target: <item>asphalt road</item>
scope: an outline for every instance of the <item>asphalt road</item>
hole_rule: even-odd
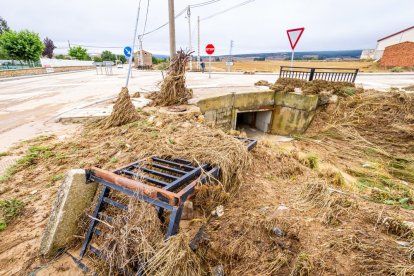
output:
[[[17,141],[28,139],[40,134],[52,132],[62,134],[74,127],[55,123],[55,120],[59,114],[77,108],[115,97],[125,83],[126,69],[115,69],[113,75],[97,75],[95,71],[85,71],[73,73],[49,75],[26,78],[6,79],[0,79],[0,151],[4,151]],[[249,75],[222,73],[213,73],[210,80],[208,74],[194,73],[187,73],[187,85],[195,90],[195,97],[205,97],[212,94],[226,93],[230,88],[252,86],[257,80],[267,80],[273,83],[277,78],[277,74],[261,74]],[[361,84],[366,88],[372,88],[384,90],[394,87],[402,87],[414,84],[414,74],[400,73],[375,73],[369,74],[365,73],[358,76],[356,83]],[[160,71],[134,71],[129,86],[130,92],[141,91],[152,91],[157,89],[156,84],[163,79]],[[227,89],[205,89],[208,88],[221,88],[227,87]]]

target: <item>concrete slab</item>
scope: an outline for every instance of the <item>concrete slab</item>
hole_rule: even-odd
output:
[[[82,122],[86,120],[93,119],[100,119],[108,116],[111,114],[114,104],[108,102],[106,103],[99,103],[99,105],[104,107],[90,107],[84,108],[74,109],[62,114],[57,118],[56,122],[67,123],[77,123]],[[143,97],[138,98],[130,98],[135,108],[142,108],[150,104],[151,104],[152,100]]]
[[[52,256],[56,254],[58,250],[68,245],[73,239],[78,229],[78,221],[82,214],[91,204],[95,195],[97,187],[97,183],[86,183],[86,177],[85,170],[79,169],[73,169],[67,173],[63,182],[59,189],[52,211],[50,218],[43,235],[40,247],[40,254],[47,256]]]

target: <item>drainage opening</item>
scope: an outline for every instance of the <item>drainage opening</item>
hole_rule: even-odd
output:
[[[248,135],[251,131],[253,133],[258,131],[266,133],[270,131],[270,126],[272,111],[268,110],[264,111],[256,111],[238,112],[236,119],[236,129],[245,131]]]

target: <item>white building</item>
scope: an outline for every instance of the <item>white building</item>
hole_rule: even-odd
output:
[[[377,41],[377,45],[374,54],[374,59],[377,60],[381,58],[383,54],[386,47],[407,41],[414,42],[414,26],[413,25],[412,27],[402,30],[396,33],[392,34],[380,39]]]

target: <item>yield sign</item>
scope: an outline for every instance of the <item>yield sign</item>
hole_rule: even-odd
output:
[[[303,33],[305,28],[301,27],[303,28],[299,28],[287,30],[287,33],[292,50],[294,50],[297,44]]]

